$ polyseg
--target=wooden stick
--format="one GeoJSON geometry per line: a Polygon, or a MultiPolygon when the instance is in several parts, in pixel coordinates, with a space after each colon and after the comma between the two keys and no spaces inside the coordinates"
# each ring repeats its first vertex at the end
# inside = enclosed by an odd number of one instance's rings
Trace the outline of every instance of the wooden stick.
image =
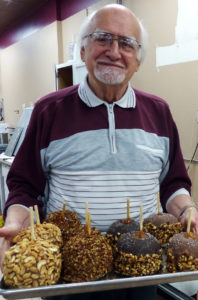
{"type": "Polygon", "coordinates": [[[87,230],[89,237],[91,234],[91,215],[89,211],[88,214],[88,219],[87,230]]]}
{"type": "Polygon", "coordinates": [[[188,216],[187,231],[186,233],[189,238],[190,235],[191,222],[192,212],[192,208],[190,208],[189,211],[188,216]]]}
{"type": "Polygon", "coordinates": [[[63,219],[65,214],[66,203],[64,201],[62,211],[60,213],[61,215],[63,219]]]}
{"type": "Polygon", "coordinates": [[[142,238],[143,234],[143,208],[141,204],[140,209],[140,228],[139,237],[142,238]]]}
{"type": "Polygon", "coordinates": [[[35,240],[34,225],[33,209],[33,207],[31,207],[29,208],[30,212],[30,221],[31,235],[31,240],[35,240]]]}
{"type": "Polygon", "coordinates": [[[36,216],[37,225],[40,225],[40,219],[38,210],[38,206],[36,205],[34,205],[34,208],[36,216]]]}
{"type": "Polygon", "coordinates": [[[88,202],[86,202],[85,207],[86,205],[85,217],[86,217],[85,222],[86,226],[88,223],[88,212],[89,214],[88,207],[88,202]]]}
{"type": "Polygon", "coordinates": [[[158,215],[161,215],[161,208],[160,197],[160,193],[158,192],[157,200],[158,206],[158,215]]]}
{"type": "Polygon", "coordinates": [[[64,201],[63,205],[63,209],[62,209],[64,213],[66,209],[66,203],[64,201]]]}
{"type": "Polygon", "coordinates": [[[86,202],[86,214],[85,212],[86,216],[86,220],[85,227],[88,234],[89,235],[91,235],[91,215],[89,211],[88,210],[88,202],[86,202]]]}
{"type": "Polygon", "coordinates": [[[130,219],[130,199],[127,199],[127,219],[130,219]]]}

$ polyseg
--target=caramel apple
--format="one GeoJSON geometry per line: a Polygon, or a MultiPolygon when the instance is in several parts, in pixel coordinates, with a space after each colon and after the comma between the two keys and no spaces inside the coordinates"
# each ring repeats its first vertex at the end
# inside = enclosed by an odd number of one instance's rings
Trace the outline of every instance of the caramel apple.
{"type": "Polygon", "coordinates": [[[114,250],[115,252],[116,250],[116,245],[119,238],[122,234],[129,232],[134,232],[139,230],[139,223],[130,217],[130,202],[128,198],[127,203],[127,218],[119,220],[116,221],[111,224],[107,231],[106,236],[114,250]]]}
{"type": "Polygon", "coordinates": [[[182,232],[173,236],[169,243],[168,247],[167,248],[167,261],[166,265],[167,267],[167,271],[171,272],[184,271],[191,271],[198,270],[198,234],[190,231],[191,225],[191,217],[192,209],[189,210],[187,229],[186,232],[182,232]]]}
{"type": "MultiPolygon", "coordinates": [[[[112,249],[105,237],[101,235],[99,231],[91,228],[90,221],[90,214],[86,218],[86,224],[84,228],[83,232],[79,233],[75,236],[70,238],[66,243],[63,248],[63,278],[65,281],[74,282],[92,281],[103,277],[111,271],[112,267],[113,260],[112,249]]],[[[89,214],[89,212],[86,213],[89,214]]]]}
{"type": "Polygon", "coordinates": [[[161,270],[162,266],[162,250],[158,241],[154,236],[148,233],[143,233],[143,209],[140,205],[140,229],[138,232],[134,232],[122,234],[118,240],[117,245],[117,252],[114,263],[114,268],[116,273],[131,277],[135,276],[139,276],[150,275],[157,273],[161,270]]]}
{"type": "Polygon", "coordinates": [[[53,244],[47,240],[36,240],[34,232],[33,217],[33,213],[32,208],[30,208],[31,230],[31,240],[23,240],[19,242],[12,246],[9,250],[5,252],[3,263],[3,267],[4,279],[6,285],[10,287],[14,287],[27,288],[32,287],[45,286],[57,283],[60,277],[62,263],[62,259],[59,247],[53,244]]]}
{"type": "Polygon", "coordinates": [[[83,229],[83,227],[76,213],[77,212],[73,212],[67,209],[65,209],[65,203],[63,206],[63,209],[52,213],[47,217],[44,223],[50,223],[54,224],[60,228],[62,234],[63,240],[64,243],[72,237],[76,235],[77,233],[82,231],[83,229]]]}

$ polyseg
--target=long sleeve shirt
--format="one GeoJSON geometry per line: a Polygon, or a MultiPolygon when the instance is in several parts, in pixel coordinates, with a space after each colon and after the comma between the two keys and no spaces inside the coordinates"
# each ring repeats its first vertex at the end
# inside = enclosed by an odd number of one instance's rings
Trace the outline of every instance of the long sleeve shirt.
{"type": "Polygon", "coordinates": [[[171,201],[173,195],[185,193],[189,194],[191,183],[186,171],[182,155],[176,126],[166,102],[160,98],[134,89],[129,85],[125,94],[120,100],[110,104],[96,97],[85,80],[80,85],[74,86],[49,94],[36,102],[26,134],[25,138],[15,158],[7,178],[7,182],[10,192],[5,208],[5,214],[8,207],[15,204],[27,206],[38,205],[42,216],[62,208],[63,202],[66,203],[67,208],[77,212],[83,223],[85,222],[85,203],[88,202],[92,225],[102,231],[106,231],[109,225],[116,220],[126,218],[127,210],[127,199],[130,199],[131,213],[132,218],[139,220],[139,209],[142,204],[144,218],[157,212],[157,196],[159,191],[162,206],[165,212],[167,201],[171,201]]]}

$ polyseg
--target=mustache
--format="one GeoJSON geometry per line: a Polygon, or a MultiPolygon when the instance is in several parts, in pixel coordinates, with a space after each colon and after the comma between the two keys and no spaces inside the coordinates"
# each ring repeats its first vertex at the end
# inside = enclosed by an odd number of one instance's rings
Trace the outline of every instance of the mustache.
{"type": "Polygon", "coordinates": [[[116,63],[109,60],[102,60],[100,59],[96,61],[97,63],[102,64],[110,65],[122,68],[125,68],[125,65],[123,63],[117,62],[116,63]]]}

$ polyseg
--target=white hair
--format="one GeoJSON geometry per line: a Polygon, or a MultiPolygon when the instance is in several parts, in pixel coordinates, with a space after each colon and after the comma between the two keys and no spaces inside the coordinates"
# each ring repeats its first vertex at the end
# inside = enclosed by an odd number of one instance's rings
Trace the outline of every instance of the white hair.
{"type": "MultiPolygon", "coordinates": [[[[80,49],[84,46],[86,46],[87,40],[83,37],[93,32],[90,31],[90,24],[92,19],[95,15],[98,12],[96,11],[95,11],[88,16],[86,18],[82,24],[81,27],[79,34],[77,43],[78,49],[80,49]]],[[[139,49],[137,54],[137,58],[140,63],[142,63],[146,55],[147,50],[148,36],[147,32],[141,21],[138,19],[137,18],[140,27],[141,33],[141,38],[140,43],[141,47],[139,49]]]]}
{"type": "Polygon", "coordinates": [[[137,58],[141,64],[145,58],[147,50],[148,42],[148,34],[144,26],[143,27],[143,23],[138,19],[138,21],[141,31],[141,38],[140,42],[141,46],[139,50],[137,56],[137,58]]]}
{"type": "Polygon", "coordinates": [[[85,46],[87,42],[85,38],[84,40],[84,36],[86,36],[86,35],[91,33],[90,30],[90,23],[92,19],[96,13],[98,11],[94,11],[94,12],[87,16],[83,22],[81,26],[80,31],[78,37],[77,44],[80,50],[83,46],[85,46]]]}

